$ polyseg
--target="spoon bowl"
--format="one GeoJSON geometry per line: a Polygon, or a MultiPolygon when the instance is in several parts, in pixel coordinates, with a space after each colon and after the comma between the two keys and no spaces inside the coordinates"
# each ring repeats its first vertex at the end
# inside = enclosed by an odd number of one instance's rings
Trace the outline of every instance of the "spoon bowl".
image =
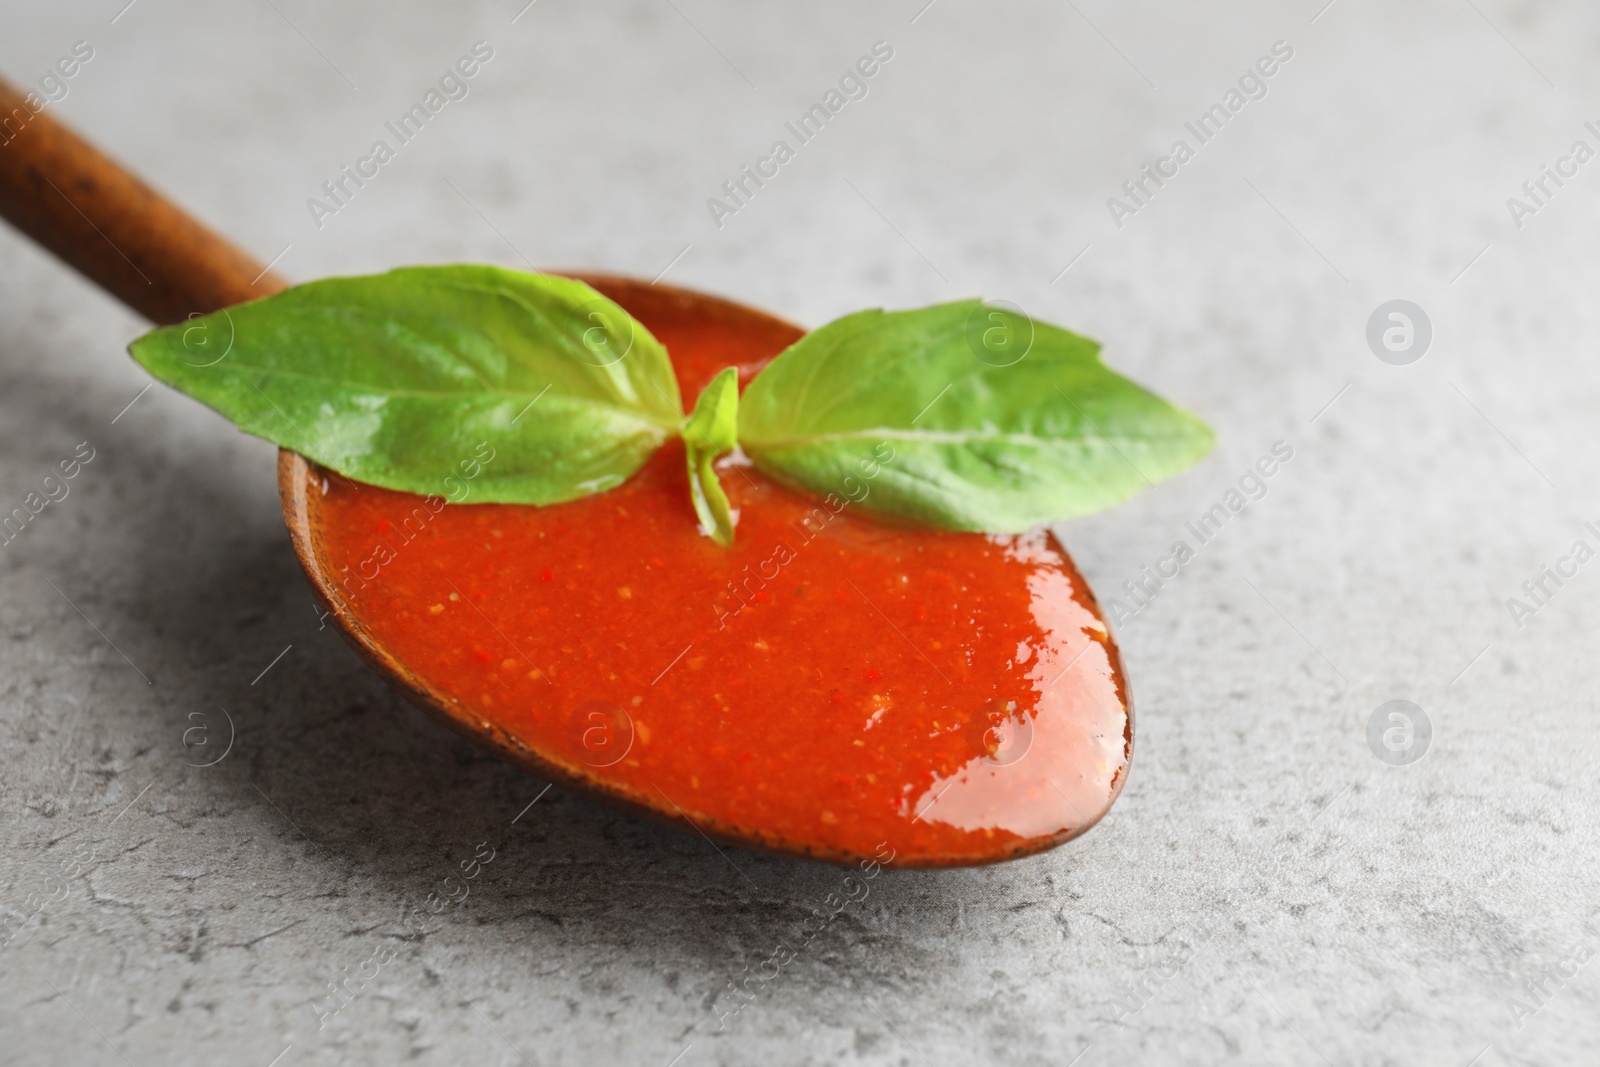
{"type": "MultiPolygon", "coordinates": [[[[1091,595],[1064,551],[1046,534],[1014,539],[894,529],[842,514],[815,541],[803,542],[810,517],[778,525],[773,515],[815,515],[811,501],[734,464],[722,479],[744,513],[735,547],[726,551],[695,533],[680,449],[674,443],[624,486],[596,497],[547,508],[500,505],[446,506],[425,526],[424,498],[360,486],[287,449],[279,453],[279,489],[293,547],[319,599],[357,654],[415,705],[512,764],[607,804],[741,847],[843,863],[891,860],[899,866],[956,866],[1016,857],[1060,844],[1089,828],[1109,807],[1124,783],[1133,734],[1118,654],[1091,595]],[[773,543],[800,547],[778,578],[727,624],[709,609],[720,583],[733,582],[773,543]],[[552,587],[547,552],[567,526],[640,562],[602,580],[603,553],[565,556],[560,573],[591,567],[577,589],[552,587]],[[940,644],[978,662],[1010,659],[1019,643],[1038,654],[1031,670],[999,671],[1013,699],[1010,712],[940,644]],[[953,573],[968,584],[946,590],[951,614],[996,633],[989,642],[947,635],[949,620],[927,616],[916,590],[953,573]],[[845,597],[823,617],[824,634],[784,624],[774,612],[804,612],[806,591],[845,597]],[[664,509],[666,521],[647,535],[614,517],[664,509]],[[530,614],[531,604],[555,603],[567,621],[552,628],[530,614]],[[638,609],[665,588],[675,603],[636,622],[638,609]],[[829,676],[828,687],[784,684],[796,672],[829,676]],[[479,577],[497,545],[511,545],[510,561],[479,577]],[[578,727],[601,744],[574,743],[572,715],[587,715],[578,727]],[[375,545],[390,547],[381,569],[368,557],[375,545]],[[640,648],[654,645],[654,662],[641,671],[640,648]],[[385,516],[418,516],[408,532],[385,516]],[[678,637],[656,639],[683,614],[678,637]],[[612,586],[623,585],[628,601],[607,600],[612,586]],[[465,620],[446,634],[447,609],[465,620]],[[726,700],[726,720],[703,706],[726,700]],[[644,560],[673,571],[667,583],[644,560]],[[782,780],[781,799],[762,787],[782,780]]],[[[706,295],[609,276],[577,276],[625,308],[669,348],[685,399],[694,397],[723,366],[736,366],[744,383],[803,332],[763,312],[706,295]]]]}

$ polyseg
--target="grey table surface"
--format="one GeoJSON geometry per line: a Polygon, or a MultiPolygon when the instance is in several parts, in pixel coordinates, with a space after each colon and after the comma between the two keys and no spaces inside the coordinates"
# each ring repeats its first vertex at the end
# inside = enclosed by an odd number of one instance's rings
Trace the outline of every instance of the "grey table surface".
{"type": "Polygon", "coordinates": [[[0,6],[0,71],[33,85],[80,40],[94,51],[49,107],[258,255],[298,278],[455,260],[605,269],[722,293],[813,325],[858,308],[994,296],[1104,340],[1108,362],[1201,412],[1219,430],[1216,452],[1186,476],[1061,532],[1102,597],[1118,597],[1279,441],[1294,455],[1176,577],[1117,626],[1140,719],[1129,787],[1102,825],[1060,850],[988,869],[888,873],[747,1003],[733,992],[840,882],[840,869],[747,854],[602,810],[481,755],[390,693],[319,620],[281,528],[271,448],[148,378],[122,352],[143,324],[12,231],[0,230],[0,510],[22,504],[85,441],[94,457],[0,554],[0,1063],[934,1064],[939,1063],[1571,1064],[1600,1062],[1593,633],[1600,618],[1600,567],[1578,566],[1571,547],[1596,538],[1597,267],[1600,10],[1573,0],[976,3],[761,4],[684,0],[423,5],[100,0],[0,6]],[[494,50],[480,74],[346,206],[317,225],[306,203],[479,40],[494,50]],[[880,40],[894,58],[737,213],[715,220],[707,203],[880,40]],[[410,940],[397,922],[483,841],[496,851],[467,899],[410,940]],[[1379,359],[1366,334],[1375,309],[1412,300],[1431,323],[1431,344],[1379,359]],[[1187,128],[1278,43],[1289,57],[1203,145],[1187,128]],[[1182,138],[1194,155],[1128,209],[1107,203],[1182,138]],[[387,960],[336,1015],[314,1006],[378,953],[387,960]],[[1387,719],[1392,699],[1421,708],[1432,739],[1387,719]],[[1549,566],[1577,572],[1534,602],[1523,588],[1549,566]]]}

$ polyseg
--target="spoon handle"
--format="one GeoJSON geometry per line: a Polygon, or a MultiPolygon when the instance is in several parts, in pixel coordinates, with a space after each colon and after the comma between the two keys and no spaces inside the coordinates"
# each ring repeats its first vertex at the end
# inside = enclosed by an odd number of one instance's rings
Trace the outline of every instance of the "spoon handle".
{"type": "Polygon", "coordinates": [[[282,290],[288,283],[195,219],[48,114],[41,96],[21,92],[0,78],[0,215],[124,304],[160,325],[282,290]]]}

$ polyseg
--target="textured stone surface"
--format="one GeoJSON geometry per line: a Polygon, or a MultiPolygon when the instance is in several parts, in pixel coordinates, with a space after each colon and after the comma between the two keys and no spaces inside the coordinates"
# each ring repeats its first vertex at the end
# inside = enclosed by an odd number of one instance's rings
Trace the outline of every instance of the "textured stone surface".
{"type": "Polygon", "coordinates": [[[1599,963],[1549,977],[1600,943],[1596,917],[1595,626],[1600,617],[1600,563],[1587,566],[1519,629],[1505,603],[1600,518],[1594,483],[1600,162],[1587,165],[1517,230],[1504,202],[1598,120],[1600,14],[1581,2],[1297,3],[981,4],[965,0],[885,4],[573,3],[430,5],[157,2],[0,5],[0,70],[34,79],[80,38],[97,50],[54,109],[228,233],[294,278],[459,258],[658,274],[814,323],[860,307],[995,295],[1104,339],[1110,362],[1203,413],[1220,431],[1216,453],[1187,477],[1064,532],[1082,568],[1112,597],[1281,439],[1295,454],[1255,501],[1120,630],[1139,713],[1139,749],[1128,791],[1100,828],[1057,852],[986,870],[887,873],[740,1011],[728,983],[753,972],[841,882],[841,870],[730,852],[566,798],[537,781],[482,757],[391,695],[318,620],[280,527],[270,448],[147,379],[120,351],[142,326],[10,231],[0,232],[0,509],[20,504],[52,465],[89,440],[96,457],[0,556],[0,904],[11,918],[0,954],[0,1061],[29,1064],[634,1063],[942,1063],[1573,1064],[1600,1057],[1599,963]],[[496,49],[483,73],[345,209],[316,229],[304,202],[480,38],[496,49]],[[895,57],[795,160],[718,230],[704,202],[881,38],[895,57]],[[1295,57],[1120,230],[1104,203],[1280,38],[1295,57]],[[1425,307],[1436,335],[1424,360],[1401,368],[1374,359],[1362,335],[1372,309],[1399,296],[1425,307]],[[1420,762],[1391,767],[1368,750],[1367,718],[1390,698],[1421,704],[1436,732],[1420,762]],[[496,851],[464,902],[404,941],[398,922],[483,842],[496,851]],[[394,953],[361,995],[319,1029],[313,999],[382,949],[394,953]]]}

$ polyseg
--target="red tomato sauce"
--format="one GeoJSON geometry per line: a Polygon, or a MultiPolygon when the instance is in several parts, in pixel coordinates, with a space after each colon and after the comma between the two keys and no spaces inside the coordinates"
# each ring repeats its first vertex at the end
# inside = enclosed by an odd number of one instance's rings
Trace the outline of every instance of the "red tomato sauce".
{"type": "MultiPolygon", "coordinates": [[[[673,441],[622,487],[557,507],[424,504],[421,497],[324,478],[313,513],[324,567],[371,639],[436,691],[576,778],[604,783],[615,798],[672,817],[686,816],[715,837],[840,860],[892,854],[894,866],[985,862],[1049,847],[1084,831],[1105,812],[1121,788],[1131,756],[1132,728],[1117,651],[1089,590],[1063,549],[1043,530],[1015,537],[938,533],[880,524],[841,494],[824,500],[787,489],[737,461],[723,461],[720,478],[739,517],[735,547],[725,550],[697,531],[680,443],[673,441]]],[[[702,321],[617,294],[671,352],[687,406],[723,365],[740,365],[742,384],[793,336],[753,333],[732,322],[702,321]]]]}

